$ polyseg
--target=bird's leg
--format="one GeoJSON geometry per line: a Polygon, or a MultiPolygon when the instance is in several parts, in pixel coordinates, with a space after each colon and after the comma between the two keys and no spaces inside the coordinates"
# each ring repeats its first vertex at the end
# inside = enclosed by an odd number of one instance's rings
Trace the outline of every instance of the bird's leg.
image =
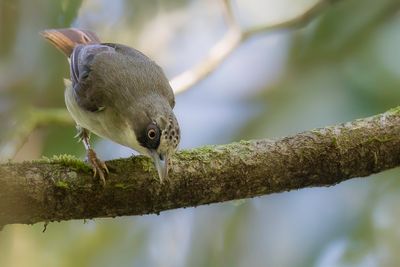
{"type": "Polygon", "coordinates": [[[101,180],[104,185],[105,183],[105,175],[104,171],[108,174],[109,172],[108,168],[104,162],[97,158],[95,151],[91,148],[89,140],[90,138],[90,132],[86,129],[77,125],[77,128],[76,126],[78,132],[76,136],[84,145],[87,153],[87,160],[91,166],[93,170],[95,178],[97,174],[101,180]]]}

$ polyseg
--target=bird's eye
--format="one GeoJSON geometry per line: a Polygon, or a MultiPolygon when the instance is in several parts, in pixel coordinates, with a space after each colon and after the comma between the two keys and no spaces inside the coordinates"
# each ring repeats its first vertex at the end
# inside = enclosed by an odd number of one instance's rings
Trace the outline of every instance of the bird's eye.
{"type": "Polygon", "coordinates": [[[154,129],[150,129],[148,132],[148,135],[149,139],[154,139],[156,136],[156,131],[154,129]]]}
{"type": "Polygon", "coordinates": [[[147,129],[147,136],[149,140],[157,140],[155,139],[159,138],[159,128],[154,124],[150,124],[147,129]]]}
{"type": "Polygon", "coordinates": [[[154,122],[150,122],[145,129],[142,130],[138,135],[137,140],[142,146],[147,148],[150,149],[157,149],[160,144],[161,131],[158,125],[154,122]]]}

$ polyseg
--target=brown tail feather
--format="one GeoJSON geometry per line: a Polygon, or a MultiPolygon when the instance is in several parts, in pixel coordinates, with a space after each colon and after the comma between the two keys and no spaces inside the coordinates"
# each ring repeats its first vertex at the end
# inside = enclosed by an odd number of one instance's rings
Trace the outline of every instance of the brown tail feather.
{"type": "Polygon", "coordinates": [[[53,45],[61,51],[68,57],[70,56],[73,50],[76,45],[81,44],[100,43],[100,39],[98,38],[96,34],[90,31],[73,28],[67,28],[65,29],[53,29],[45,30],[40,33],[43,37],[50,41],[53,45]]]}

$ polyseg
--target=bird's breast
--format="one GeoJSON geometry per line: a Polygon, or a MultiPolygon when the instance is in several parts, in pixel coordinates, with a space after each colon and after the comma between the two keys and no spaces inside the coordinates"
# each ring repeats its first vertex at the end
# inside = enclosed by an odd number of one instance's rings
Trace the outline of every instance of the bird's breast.
{"type": "Polygon", "coordinates": [[[77,103],[73,89],[71,85],[67,85],[65,91],[65,101],[67,109],[76,123],[78,125],[103,138],[112,140],[117,143],[131,148],[142,154],[147,154],[147,150],[138,143],[134,130],[130,127],[129,123],[124,121],[124,120],[118,112],[109,109],[112,108],[106,108],[102,111],[94,112],[88,111],[80,107],[77,103]]]}

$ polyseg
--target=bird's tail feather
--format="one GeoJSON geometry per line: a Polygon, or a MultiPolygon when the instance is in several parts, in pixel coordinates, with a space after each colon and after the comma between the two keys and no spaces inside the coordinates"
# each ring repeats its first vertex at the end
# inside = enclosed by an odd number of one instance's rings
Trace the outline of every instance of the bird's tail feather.
{"type": "Polygon", "coordinates": [[[53,45],[61,51],[68,57],[70,56],[75,46],[79,44],[85,44],[100,43],[100,40],[95,33],[87,30],[83,30],[75,28],[66,28],[64,29],[51,29],[45,30],[40,33],[43,37],[50,41],[53,45]]]}

